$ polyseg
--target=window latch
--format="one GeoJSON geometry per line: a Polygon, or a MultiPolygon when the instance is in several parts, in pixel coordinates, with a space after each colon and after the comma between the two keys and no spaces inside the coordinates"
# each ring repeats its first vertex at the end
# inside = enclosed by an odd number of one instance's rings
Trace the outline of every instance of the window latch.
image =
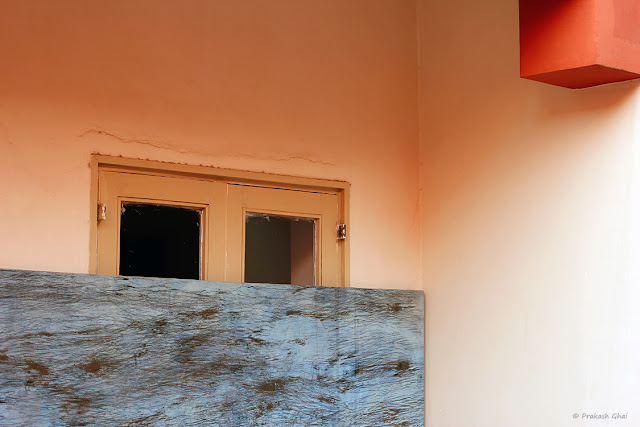
{"type": "Polygon", "coordinates": [[[346,224],[338,224],[337,229],[337,238],[338,240],[342,240],[346,239],[347,235],[347,229],[346,224]]]}
{"type": "Polygon", "coordinates": [[[103,203],[98,203],[98,208],[97,217],[98,221],[106,220],[106,205],[103,203]]]}

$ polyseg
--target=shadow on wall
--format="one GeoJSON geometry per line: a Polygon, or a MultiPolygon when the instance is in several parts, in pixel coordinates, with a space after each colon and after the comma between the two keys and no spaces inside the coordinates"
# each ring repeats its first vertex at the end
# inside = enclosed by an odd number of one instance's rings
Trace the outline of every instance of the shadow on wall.
{"type": "MultiPolygon", "coordinates": [[[[612,185],[625,174],[631,174],[633,151],[632,139],[634,107],[630,108],[640,83],[634,82],[615,84],[577,91],[513,79],[485,82],[476,81],[470,86],[458,84],[443,90],[449,98],[434,105],[429,101],[426,114],[430,116],[434,109],[434,120],[427,120],[423,150],[423,177],[425,212],[425,241],[438,248],[432,263],[441,265],[437,258],[447,261],[452,254],[441,250],[447,247],[464,248],[485,230],[494,226],[500,229],[511,226],[516,234],[528,229],[536,230],[535,223],[546,214],[553,216],[571,211],[568,201],[597,187],[612,185]]],[[[490,236],[495,239],[501,238],[499,232],[490,236]]],[[[502,246],[496,244],[494,249],[499,252],[502,246]]]]}
{"type": "MultiPolygon", "coordinates": [[[[439,90],[427,103],[423,159],[423,277],[427,302],[426,365],[433,367],[427,374],[427,424],[433,425],[511,425],[519,414],[531,412],[531,401],[546,411],[519,426],[551,425],[574,407],[598,407],[615,398],[600,396],[607,390],[625,390],[632,386],[607,371],[592,375],[598,366],[628,366],[633,356],[618,350],[629,346],[628,338],[616,338],[614,331],[630,322],[624,318],[633,312],[633,300],[623,279],[628,255],[630,202],[637,146],[638,81],[575,91],[519,80],[514,72],[514,78],[467,82],[462,79],[439,90]],[[500,418],[492,418],[488,409],[493,404],[500,408],[500,418]],[[588,384],[605,384],[589,397],[588,384]],[[453,412],[462,405],[473,418],[453,412]]],[[[626,409],[623,399],[617,403],[626,409]]]]}

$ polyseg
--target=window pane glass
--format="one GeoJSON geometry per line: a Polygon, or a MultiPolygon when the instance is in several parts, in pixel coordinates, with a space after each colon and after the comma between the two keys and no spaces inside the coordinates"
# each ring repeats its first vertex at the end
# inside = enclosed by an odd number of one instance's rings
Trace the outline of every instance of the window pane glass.
{"type": "Polygon", "coordinates": [[[306,286],[315,286],[315,219],[276,216],[252,213],[247,213],[245,235],[245,282],[252,283],[268,283],[291,284],[306,286]]]}
{"type": "Polygon", "coordinates": [[[200,279],[200,241],[201,211],[197,209],[148,204],[124,203],[121,210],[120,239],[120,275],[192,279],[200,279]]]}

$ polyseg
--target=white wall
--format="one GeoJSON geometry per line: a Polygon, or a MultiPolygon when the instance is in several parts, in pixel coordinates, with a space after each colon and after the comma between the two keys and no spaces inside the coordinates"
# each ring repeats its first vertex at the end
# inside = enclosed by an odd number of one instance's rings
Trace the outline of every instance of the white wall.
{"type": "Polygon", "coordinates": [[[429,427],[454,426],[518,427],[640,425],[640,94],[638,81],[574,91],[519,79],[518,3],[506,0],[437,2],[424,0],[420,2],[423,223],[423,283],[426,294],[426,416],[429,427]],[[628,413],[628,420],[585,421],[581,413],[628,413]]]}
{"type": "Polygon", "coordinates": [[[89,160],[92,153],[349,181],[352,185],[351,210],[351,282],[353,286],[420,289],[420,236],[418,150],[417,34],[414,2],[378,0],[328,1],[294,0],[226,0],[94,1],[0,0],[0,227],[0,267],[87,273],[89,256],[89,160]]]}

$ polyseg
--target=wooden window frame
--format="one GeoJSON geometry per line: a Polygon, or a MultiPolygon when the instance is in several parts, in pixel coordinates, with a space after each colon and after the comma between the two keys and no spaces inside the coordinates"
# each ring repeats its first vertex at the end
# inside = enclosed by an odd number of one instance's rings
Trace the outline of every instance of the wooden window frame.
{"type": "MultiPolygon", "coordinates": [[[[91,175],[90,214],[90,233],[89,244],[90,248],[89,267],[89,274],[96,274],[98,266],[97,222],[98,212],[98,179],[100,170],[109,170],[172,177],[185,177],[224,182],[232,184],[253,185],[271,188],[329,193],[337,195],[338,203],[338,220],[349,228],[349,216],[350,184],[343,181],[273,174],[258,172],[209,167],[111,156],[98,154],[93,154],[90,161],[91,175]]],[[[350,268],[349,264],[350,238],[336,241],[338,247],[339,275],[339,286],[348,288],[350,281],[350,268]]]]}

